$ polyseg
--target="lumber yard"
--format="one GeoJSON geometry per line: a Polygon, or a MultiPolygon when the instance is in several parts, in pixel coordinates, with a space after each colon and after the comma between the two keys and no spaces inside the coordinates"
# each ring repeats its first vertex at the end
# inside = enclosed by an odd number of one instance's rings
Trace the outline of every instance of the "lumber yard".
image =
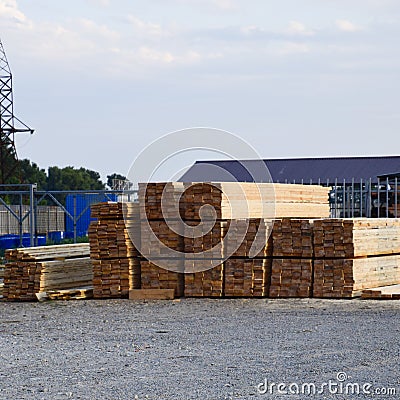
{"type": "Polygon", "coordinates": [[[89,230],[89,243],[14,249],[7,250],[4,277],[3,298],[7,301],[31,301],[51,299],[124,299],[169,299],[177,297],[193,297],[327,298],[398,299],[400,295],[400,220],[395,218],[330,218],[328,197],[330,188],[314,185],[204,182],[198,183],[166,182],[140,184],[138,202],[103,202],[91,206],[92,221],[89,230]],[[200,210],[205,204],[213,208],[215,218],[197,235],[193,235],[193,228],[199,227],[205,217],[200,210]],[[251,253],[252,245],[257,248],[256,254],[251,253]],[[173,257],[162,249],[174,251],[173,257]],[[177,211],[182,220],[177,221],[177,211]]]}

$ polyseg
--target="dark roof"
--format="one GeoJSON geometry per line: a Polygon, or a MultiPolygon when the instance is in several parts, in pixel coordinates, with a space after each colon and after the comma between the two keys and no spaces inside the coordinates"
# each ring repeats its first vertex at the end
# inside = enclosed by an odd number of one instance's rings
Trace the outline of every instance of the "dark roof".
{"type": "Polygon", "coordinates": [[[274,182],[286,182],[307,183],[311,181],[315,183],[319,181],[333,183],[337,178],[339,182],[347,181],[365,179],[371,179],[376,182],[378,176],[394,175],[400,171],[400,156],[379,156],[377,157],[342,157],[320,158],[300,158],[253,160],[239,161],[235,160],[197,161],[179,180],[183,182],[210,181],[219,181],[264,182],[269,180],[264,170],[266,164],[274,182]],[[252,170],[251,175],[247,169],[252,170]]]}

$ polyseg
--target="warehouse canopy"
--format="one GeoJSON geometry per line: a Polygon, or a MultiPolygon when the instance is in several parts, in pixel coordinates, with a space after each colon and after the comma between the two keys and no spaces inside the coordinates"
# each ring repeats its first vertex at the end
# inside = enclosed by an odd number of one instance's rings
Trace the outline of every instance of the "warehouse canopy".
{"type": "Polygon", "coordinates": [[[268,169],[274,182],[315,183],[319,181],[323,183],[329,182],[333,183],[337,178],[338,182],[365,179],[371,179],[376,182],[378,176],[389,176],[400,171],[400,156],[380,156],[378,157],[341,157],[319,158],[299,158],[252,160],[241,161],[231,160],[198,161],[178,180],[182,182],[216,181],[265,182],[269,180],[265,173],[265,164],[268,169]]]}

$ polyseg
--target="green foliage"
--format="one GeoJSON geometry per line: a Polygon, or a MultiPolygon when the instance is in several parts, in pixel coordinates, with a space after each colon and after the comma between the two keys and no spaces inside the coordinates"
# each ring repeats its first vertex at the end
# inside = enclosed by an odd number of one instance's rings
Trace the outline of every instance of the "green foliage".
{"type": "Polygon", "coordinates": [[[27,159],[19,160],[19,167],[20,167],[22,183],[28,184],[31,183],[36,183],[39,190],[45,190],[47,185],[47,176],[45,170],[38,167],[36,163],[34,163],[27,159]]]}
{"type": "Polygon", "coordinates": [[[51,167],[48,169],[48,173],[46,189],[49,190],[104,190],[105,186],[103,182],[100,181],[100,173],[83,168],[76,169],[70,166],[65,168],[51,167]]]}

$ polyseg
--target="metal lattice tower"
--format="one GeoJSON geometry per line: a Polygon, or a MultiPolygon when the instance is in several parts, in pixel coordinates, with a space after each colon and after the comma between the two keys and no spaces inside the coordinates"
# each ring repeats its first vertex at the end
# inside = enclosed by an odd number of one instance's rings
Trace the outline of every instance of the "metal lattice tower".
{"type": "Polygon", "coordinates": [[[12,75],[4,49],[2,42],[0,41],[0,137],[1,143],[0,154],[0,184],[9,183],[8,179],[13,175],[18,165],[16,148],[15,143],[15,133],[26,132],[32,134],[34,131],[25,124],[14,115],[13,104],[12,79],[12,75]]]}

